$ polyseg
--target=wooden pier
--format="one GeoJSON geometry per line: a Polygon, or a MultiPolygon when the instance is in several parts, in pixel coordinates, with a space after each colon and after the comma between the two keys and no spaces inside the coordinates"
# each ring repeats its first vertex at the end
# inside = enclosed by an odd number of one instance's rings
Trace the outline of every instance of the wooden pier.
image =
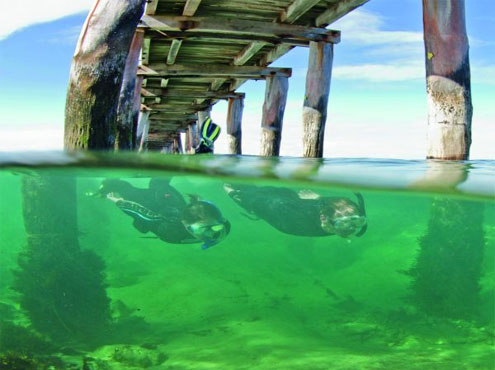
{"type": "MultiPolygon", "coordinates": [[[[229,103],[227,126],[230,153],[241,154],[243,95],[236,90],[247,80],[267,80],[261,127],[261,155],[276,157],[279,153],[291,68],[271,68],[272,63],[295,47],[310,47],[302,118],[304,157],[322,157],[334,48],[340,41],[340,32],[326,27],[370,0],[98,0],[90,14],[82,33],[73,63],[67,103],[65,144],[67,149],[131,149],[182,152],[181,133],[186,133],[185,152],[191,153],[198,140],[198,128],[217,101],[226,99],[229,103]]],[[[430,103],[429,158],[467,158],[470,144],[470,115],[469,64],[464,23],[464,0],[423,0],[427,55],[428,89],[430,103]],[[462,112],[454,115],[443,112],[447,102],[458,93],[455,87],[460,83],[465,97],[462,112]],[[445,71],[440,68],[450,55],[442,52],[452,47],[460,54],[445,71]],[[454,78],[454,84],[447,83],[457,67],[465,68],[460,80],[454,78]],[[442,29],[434,25],[439,16],[449,20],[442,29]],[[464,142],[458,145],[448,143],[453,137],[464,142]],[[442,32],[449,32],[450,38],[445,42],[442,32]],[[456,85],[448,91],[444,90],[446,85],[456,85]],[[434,122],[439,116],[443,122],[434,122]]],[[[452,112],[452,104],[447,107],[452,112]]]]}

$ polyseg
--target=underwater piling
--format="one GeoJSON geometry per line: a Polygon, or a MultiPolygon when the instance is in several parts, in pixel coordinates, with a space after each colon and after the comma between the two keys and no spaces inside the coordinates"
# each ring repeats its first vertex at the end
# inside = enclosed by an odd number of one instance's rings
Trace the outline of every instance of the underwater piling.
{"type": "Polygon", "coordinates": [[[469,48],[465,18],[465,5],[464,0],[423,0],[424,37],[426,58],[426,75],[428,102],[428,125],[427,158],[453,160],[465,160],[469,158],[471,139],[472,107],[470,80],[469,48]]]}
{"type": "Polygon", "coordinates": [[[261,156],[279,156],[282,133],[283,120],[287,99],[289,82],[288,81],[288,77],[282,76],[270,76],[266,78],[266,86],[265,99],[263,107],[261,142],[261,156]]]}
{"type": "Polygon", "coordinates": [[[228,153],[231,154],[242,155],[242,118],[244,106],[244,97],[240,96],[235,98],[229,98],[228,103],[227,123],[228,147],[228,153]]]}
{"type": "Polygon", "coordinates": [[[431,208],[427,231],[419,240],[420,251],[415,264],[411,270],[411,274],[413,278],[413,302],[421,311],[433,316],[456,319],[470,319],[477,316],[480,305],[480,280],[482,276],[482,264],[485,246],[483,223],[484,208],[482,203],[474,201],[452,199],[434,198],[431,208]]]}
{"type": "Polygon", "coordinates": [[[64,145],[66,149],[85,149],[108,150],[113,149],[116,141],[117,133],[117,111],[124,70],[129,53],[131,44],[139,21],[144,11],[146,0],[98,0],[91,11],[82,30],[71,66],[69,85],[67,94],[65,116],[65,130],[64,145]]]}
{"type": "Polygon", "coordinates": [[[19,268],[15,272],[14,288],[19,294],[21,307],[26,313],[33,328],[41,334],[45,335],[57,344],[79,343],[85,345],[92,345],[99,342],[111,325],[110,301],[105,290],[104,262],[94,253],[80,248],[77,220],[76,183],[74,178],[55,175],[30,175],[22,178],[23,215],[27,239],[27,244],[19,257],[19,268]]]}

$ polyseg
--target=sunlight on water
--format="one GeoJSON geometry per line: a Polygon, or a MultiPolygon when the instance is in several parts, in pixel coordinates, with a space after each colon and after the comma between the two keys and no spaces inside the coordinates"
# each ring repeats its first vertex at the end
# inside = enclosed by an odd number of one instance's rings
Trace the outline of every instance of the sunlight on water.
{"type": "Polygon", "coordinates": [[[219,157],[64,155],[55,153],[47,156],[20,155],[0,158],[1,201],[0,206],[0,369],[436,369],[492,369],[495,362],[495,210],[492,162],[425,162],[354,160],[329,161],[219,157]]]}

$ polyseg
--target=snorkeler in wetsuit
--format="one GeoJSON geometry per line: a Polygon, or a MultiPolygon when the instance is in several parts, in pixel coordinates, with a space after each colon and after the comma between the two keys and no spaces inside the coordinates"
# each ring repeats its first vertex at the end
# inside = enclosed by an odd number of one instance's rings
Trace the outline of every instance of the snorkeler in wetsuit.
{"type": "Polygon", "coordinates": [[[152,232],[163,241],[175,244],[183,244],[202,243],[202,248],[206,249],[217,244],[225,238],[230,231],[230,223],[222,215],[218,208],[210,202],[198,199],[199,197],[190,195],[189,204],[176,189],[170,185],[170,180],[152,178],[147,189],[136,188],[126,181],[115,179],[107,179],[103,181],[98,191],[94,195],[105,197],[115,203],[118,208],[133,218],[133,226],[142,233],[152,232]]]}
{"type": "Polygon", "coordinates": [[[263,187],[248,185],[239,185],[225,184],[224,188],[229,196],[240,206],[252,216],[265,221],[275,228],[283,233],[300,236],[310,236],[314,237],[336,235],[345,238],[352,236],[361,237],[367,230],[367,221],[364,200],[361,194],[355,193],[357,202],[345,197],[323,197],[311,192],[304,191],[298,192],[290,189],[267,186],[263,187]]]}
{"type": "Polygon", "coordinates": [[[209,154],[213,153],[214,147],[214,143],[220,134],[220,127],[212,122],[211,118],[207,118],[203,123],[200,130],[200,138],[201,136],[200,142],[198,146],[195,150],[195,154],[209,154]]]}

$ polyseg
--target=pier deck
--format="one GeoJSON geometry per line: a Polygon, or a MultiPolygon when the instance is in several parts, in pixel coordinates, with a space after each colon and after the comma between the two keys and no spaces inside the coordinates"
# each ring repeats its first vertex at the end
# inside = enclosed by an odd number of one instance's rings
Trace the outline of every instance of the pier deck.
{"type": "Polygon", "coordinates": [[[277,76],[290,77],[292,71],[287,68],[269,68],[270,64],[297,46],[307,47],[313,42],[338,43],[340,39],[340,32],[325,28],[330,24],[369,0],[170,0],[153,0],[148,3],[137,32],[144,33],[138,79],[141,83],[141,112],[149,112],[148,149],[158,149],[177,138],[177,132],[183,132],[196,121],[198,112],[209,111],[218,100],[243,98],[236,90],[246,81],[252,79],[264,79],[277,76]]]}

